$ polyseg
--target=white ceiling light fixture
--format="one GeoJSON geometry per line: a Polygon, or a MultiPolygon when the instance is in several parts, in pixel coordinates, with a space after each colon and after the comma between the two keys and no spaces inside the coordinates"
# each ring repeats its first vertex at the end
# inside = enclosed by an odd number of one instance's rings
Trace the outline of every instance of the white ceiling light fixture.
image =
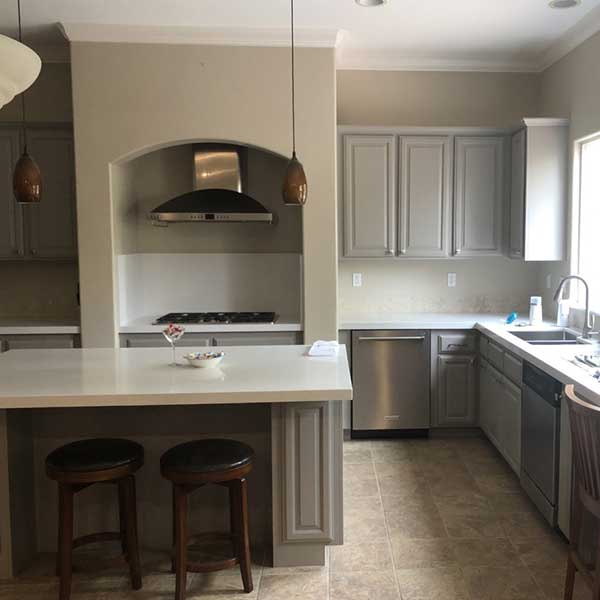
{"type": "Polygon", "coordinates": [[[387,0],[355,0],[355,1],[359,6],[366,7],[371,7],[380,6],[385,4],[389,1],[387,0]]]}
{"type": "Polygon", "coordinates": [[[581,0],[552,0],[548,3],[550,7],[556,9],[561,9],[572,8],[581,4],[581,0]]]}

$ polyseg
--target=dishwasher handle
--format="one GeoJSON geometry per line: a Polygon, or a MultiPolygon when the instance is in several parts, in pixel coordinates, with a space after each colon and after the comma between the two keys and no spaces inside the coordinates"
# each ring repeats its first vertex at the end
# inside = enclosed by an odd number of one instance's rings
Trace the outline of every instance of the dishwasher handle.
{"type": "Polygon", "coordinates": [[[373,336],[369,336],[367,337],[359,337],[358,340],[359,342],[368,341],[424,341],[426,338],[426,336],[379,336],[381,337],[373,336]]]}

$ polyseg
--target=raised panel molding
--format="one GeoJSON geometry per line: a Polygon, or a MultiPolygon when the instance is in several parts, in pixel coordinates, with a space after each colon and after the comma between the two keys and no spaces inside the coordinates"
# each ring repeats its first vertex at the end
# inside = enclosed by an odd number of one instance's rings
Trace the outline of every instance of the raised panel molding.
{"type": "Polygon", "coordinates": [[[331,541],[331,508],[330,437],[327,431],[329,403],[307,403],[309,404],[289,405],[284,406],[285,436],[284,444],[286,473],[285,486],[285,505],[286,509],[285,530],[285,541],[305,540],[318,541],[331,541]]]}
{"type": "Polygon", "coordinates": [[[449,256],[450,250],[452,210],[451,170],[452,166],[452,146],[450,137],[415,136],[401,138],[400,163],[400,177],[399,254],[412,257],[440,257],[449,256]]]}

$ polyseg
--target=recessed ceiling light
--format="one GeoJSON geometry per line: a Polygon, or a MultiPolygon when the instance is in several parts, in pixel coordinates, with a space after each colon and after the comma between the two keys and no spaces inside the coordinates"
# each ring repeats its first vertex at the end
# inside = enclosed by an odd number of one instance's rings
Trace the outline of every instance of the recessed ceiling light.
{"type": "Polygon", "coordinates": [[[388,0],[355,0],[356,3],[360,6],[366,7],[370,7],[379,6],[387,3],[388,0]]]}
{"type": "Polygon", "coordinates": [[[560,9],[572,8],[581,4],[581,0],[552,0],[548,3],[551,8],[560,9]]]}

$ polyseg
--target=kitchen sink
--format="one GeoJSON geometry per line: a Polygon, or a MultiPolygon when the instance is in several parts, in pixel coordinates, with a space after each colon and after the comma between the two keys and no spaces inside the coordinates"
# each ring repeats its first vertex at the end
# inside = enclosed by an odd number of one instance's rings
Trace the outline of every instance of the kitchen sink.
{"type": "Polygon", "coordinates": [[[555,329],[557,330],[543,331],[530,331],[510,332],[515,336],[533,345],[574,345],[580,343],[587,343],[584,341],[579,339],[580,334],[567,329],[555,329]]]}

